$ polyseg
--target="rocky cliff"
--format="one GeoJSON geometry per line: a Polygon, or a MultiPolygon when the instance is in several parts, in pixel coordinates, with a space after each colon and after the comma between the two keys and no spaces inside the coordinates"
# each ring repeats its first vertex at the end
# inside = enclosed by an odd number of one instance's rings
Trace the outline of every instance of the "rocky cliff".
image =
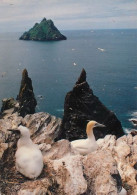
{"type": "Polygon", "coordinates": [[[62,123],[61,128],[61,133],[58,138],[58,139],[62,139],[62,138],[70,140],[73,140],[86,137],[86,131],[85,133],[86,126],[89,120],[94,120],[106,126],[106,128],[95,128],[94,132],[96,139],[102,138],[106,136],[105,135],[109,134],[116,135],[117,138],[125,134],[124,133],[120,122],[114,113],[106,108],[101,102],[98,97],[95,96],[89,86],[86,80],[86,73],[84,69],[83,69],[80,76],[78,80],[73,88],[73,90],[67,93],[65,100],[64,107],[64,114],[62,123]]]}
{"type": "Polygon", "coordinates": [[[16,113],[15,113],[10,116],[0,119],[0,195],[43,195],[41,194],[53,195],[57,194],[62,195],[118,195],[123,187],[126,189],[129,195],[133,195],[137,194],[137,135],[133,136],[130,134],[126,136],[126,135],[116,140],[115,136],[111,135],[107,135],[104,139],[99,139],[97,142],[98,146],[98,150],[85,156],[81,156],[72,149],[68,140],[61,140],[55,143],[54,140],[58,135],[60,130],[61,120],[46,113],[39,113],[28,115],[23,118],[16,113]],[[15,166],[15,156],[17,136],[6,130],[21,123],[30,129],[32,141],[38,144],[42,152],[44,159],[44,168],[41,175],[37,179],[33,180],[28,179],[16,171],[15,166]]]}
{"type": "Polygon", "coordinates": [[[51,41],[55,40],[53,41],[62,40],[66,40],[67,38],[59,32],[59,31],[55,26],[52,20],[46,20],[46,18],[44,18],[40,23],[36,23],[29,31],[24,33],[20,38],[20,40],[27,40],[44,41],[51,41]]]}
{"type": "Polygon", "coordinates": [[[37,102],[35,98],[34,92],[33,91],[32,80],[29,78],[28,73],[26,69],[24,69],[22,73],[22,77],[21,84],[18,96],[17,97],[17,101],[19,102],[19,106],[18,111],[20,115],[24,117],[27,114],[31,114],[35,113],[35,108],[37,104],[37,102]]]}
{"type": "Polygon", "coordinates": [[[120,123],[114,114],[105,107],[93,93],[86,81],[86,72],[83,70],[72,91],[67,94],[65,101],[65,113],[68,118],[63,118],[63,122],[58,118],[47,113],[41,113],[29,114],[26,110],[31,107],[29,102],[34,99],[33,110],[36,104],[31,81],[26,70],[24,70],[19,94],[15,103],[11,97],[11,102],[9,99],[5,100],[2,109],[4,113],[1,117],[0,122],[0,195],[50,195],[103,195],[116,195],[120,193],[123,187],[126,189],[129,195],[133,195],[137,194],[137,136],[136,132],[117,138],[124,133],[123,132],[120,123]],[[29,128],[33,142],[37,144],[42,152],[44,160],[44,167],[40,176],[36,180],[31,180],[18,173],[15,167],[15,156],[17,141],[20,138],[7,130],[18,125],[21,124],[29,128]],[[60,137],[65,137],[71,140],[77,138],[86,137],[83,124],[86,125],[86,121],[92,119],[96,120],[99,122],[105,124],[107,128],[103,132],[99,129],[93,133],[96,133],[96,138],[105,137],[97,140],[98,147],[97,151],[91,153],[85,156],[82,156],[74,150],[68,140],[62,139],[60,141],[54,142],[60,137]],[[23,113],[21,116],[21,108],[23,108],[23,113]],[[67,124],[71,127],[69,132],[67,124]],[[64,123],[64,130],[62,128],[64,123]],[[67,122],[65,125],[64,120],[67,122]]]}
{"type": "Polygon", "coordinates": [[[28,73],[26,69],[24,69],[22,73],[22,78],[19,93],[17,96],[16,100],[13,98],[6,98],[2,100],[1,117],[1,118],[5,115],[9,114],[9,115],[13,113],[18,112],[19,115],[23,117],[27,115],[27,114],[31,114],[35,113],[35,108],[37,104],[33,90],[32,81],[30,77],[29,78],[28,73]]]}

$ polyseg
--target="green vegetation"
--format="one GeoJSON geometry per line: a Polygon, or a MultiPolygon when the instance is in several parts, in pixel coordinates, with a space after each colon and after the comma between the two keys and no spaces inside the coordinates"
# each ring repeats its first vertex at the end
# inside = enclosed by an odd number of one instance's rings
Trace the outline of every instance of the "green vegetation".
{"type": "Polygon", "coordinates": [[[51,20],[46,20],[46,18],[44,18],[40,23],[36,23],[33,28],[32,28],[27,32],[24,33],[20,38],[20,40],[29,40],[44,41],[61,40],[66,40],[67,38],[59,32],[59,31],[54,25],[53,21],[51,20]]]}

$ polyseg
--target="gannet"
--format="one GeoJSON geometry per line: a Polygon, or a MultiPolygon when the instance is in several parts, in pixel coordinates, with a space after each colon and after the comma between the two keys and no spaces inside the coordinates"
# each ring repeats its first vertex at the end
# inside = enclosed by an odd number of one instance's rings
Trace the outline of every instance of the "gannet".
{"type": "Polygon", "coordinates": [[[95,139],[93,132],[93,128],[98,127],[105,127],[105,126],[101,124],[96,122],[97,121],[91,121],[89,122],[88,123],[86,128],[87,138],[88,139],[81,139],[72,141],[71,144],[72,148],[73,148],[80,153],[80,154],[85,155],[94,151],[97,150],[98,146],[95,139]]]}
{"type": "Polygon", "coordinates": [[[16,167],[17,171],[18,171],[25,176],[31,179],[36,178],[41,174],[43,167],[43,157],[41,152],[38,147],[38,145],[34,144],[30,138],[30,134],[29,129],[25,127],[20,125],[17,130],[20,131],[21,136],[17,143],[17,150],[15,154],[16,162],[16,167]]]}

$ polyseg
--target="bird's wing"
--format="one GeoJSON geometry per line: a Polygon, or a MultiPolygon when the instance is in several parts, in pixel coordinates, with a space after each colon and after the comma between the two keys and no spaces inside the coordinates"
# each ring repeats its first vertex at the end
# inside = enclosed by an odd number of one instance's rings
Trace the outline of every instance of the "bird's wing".
{"type": "Polygon", "coordinates": [[[87,140],[82,139],[80,140],[76,140],[71,142],[72,147],[79,149],[87,149],[88,147],[88,145],[87,140]]]}
{"type": "Polygon", "coordinates": [[[83,150],[88,149],[88,146],[84,145],[80,145],[82,146],[75,146],[75,148],[80,149],[78,150],[83,149],[85,149],[83,150]]]}

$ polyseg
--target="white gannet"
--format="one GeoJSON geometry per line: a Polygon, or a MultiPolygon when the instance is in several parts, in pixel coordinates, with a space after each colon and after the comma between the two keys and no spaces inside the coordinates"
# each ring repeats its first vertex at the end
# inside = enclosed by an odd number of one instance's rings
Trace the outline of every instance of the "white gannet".
{"type": "Polygon", "coordinates": [[[41,152],[38,147],[38,145],[34,144],[30,138],[30,133],[28,128],[20,125],[18,128],[18,131],[20,131],[21,136],[17,143],[17,150],[15,154],[16,160],[16,167],[17,171],[18,171],[25,176],[31,179],[36,178],[41,174],[43,167],[43,157],[41,152]]]}
{"type": "Polygon", "coordinates": [[[98,127],[105,127],[105,125],[103,125],[99,123],[98,123],[95,121],[92,121],[88,122],[86,129],[87,137],[87,139],[81,139],[72,141],[71,144],[72,148],[73,148],[80,153],[80,154],[85,155],[94,151],[97,150],[98,146],[95,139],[93,132],[93,128],[98,127]]]}
{"type": "Polygon", "coordinates": [[[119,195],[127,195],[127,191],[122,187],[122,191],[121,189],[120,193],[117,194],[119,195]]]}

